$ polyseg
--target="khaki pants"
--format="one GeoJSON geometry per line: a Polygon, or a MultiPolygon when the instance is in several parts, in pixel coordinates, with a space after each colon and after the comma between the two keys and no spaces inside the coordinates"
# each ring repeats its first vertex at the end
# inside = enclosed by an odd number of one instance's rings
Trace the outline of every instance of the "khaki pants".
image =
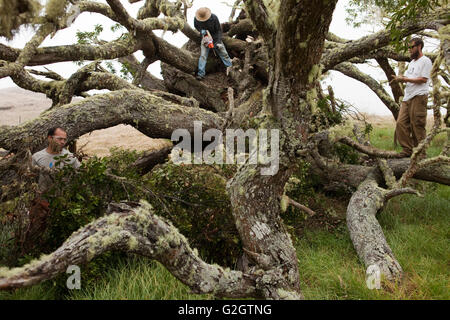
{"type": "Polygon", "coordinates": [[[404,152],[411,154],[414,147],[417,147],[420,141],[426,137],[426,130],[425,130],[427,111],[427,95],[419,95],[421,96],[416,96],[407,101],[403,101],[398,116],[396,126],[396,136],[399,143],[402,147],[404,152]]]}

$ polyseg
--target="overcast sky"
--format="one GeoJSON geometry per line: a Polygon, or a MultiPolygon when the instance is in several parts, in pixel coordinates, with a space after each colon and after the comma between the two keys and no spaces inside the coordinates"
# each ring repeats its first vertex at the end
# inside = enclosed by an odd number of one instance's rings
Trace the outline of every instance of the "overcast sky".
{"type": "MultiPolygon", "coordinates": [[[[371,90],[364,85],[337,72],[332,72],[326,83],[333,86],[336,96],[345,100],[357,107],[359,111],[382,115],[391,113],[371,90]]],[[[105,27],[99,38],[105,40],[111,40],[118,37],[118,33],[111,32],[110,27],[116,23],[101,15],[94,13],[82,13],[71,27],[57,32],[53,38],[48,37],[40,46],[66,45],[76,43],[76,31],[92,31],[94,25],[101,24],[105,27]]],[[[374,30],[364,29],[355,29],[347,25],[345,21],[345,7],[348,0],[340,0],[333,16],[330,31],[346,39],[357,39],[374,30]]],[[[221,0],[194,0],[194,6],[188,12],[188,23],[193,27],[194,12],[200,7],[207,6],[218,16],[221,22],[227,21],[232,9],[224,3],[233,4],[234,0],[225,1],[221,0]]],[[[24,28],[11,42],[0,37],[0,42],[16,48],[23,48],[26,42],[30,40],[33,34],[32,30],[24,28]]],[[[45,66],[67,78],[79,68],[72,62],[50,64],[45,66]]],[[[164,35],[164,39],[179,47],[180,47],[188,40],[180,31],[175,34],[168,32],[164,35]]],[[[138,10],[142,5],[142,1],[130,5],[127,0],[121,1],[132,16],[136,16],[138,10]]],[[[380,79],[385,78],[381,70],[372,67],[364,66],[360,69],[380,79]]],[[[159,62],[155,62],[147,69],[157,77],[161,77],[159,62]]],[[[17,86],[8,78],[2,78],[0,82],[0,88],[12,87],[17,86]]],[[[143,56],[139,51],[136,56],[139,60],[143,60],[143,56]]],[[[33,69],[44,70],[41,66],[33,69]]],[[[157,31],[158,36],[163,33],[157,31]]]]}

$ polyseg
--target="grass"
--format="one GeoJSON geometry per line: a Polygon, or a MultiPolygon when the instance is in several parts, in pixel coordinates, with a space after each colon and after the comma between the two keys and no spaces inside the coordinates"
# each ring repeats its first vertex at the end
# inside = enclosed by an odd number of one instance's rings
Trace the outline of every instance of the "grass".
{"type": "MultiPolygon", "coordinates": [[[[389,150],[394,150],[399,152],[403,149],[399,145],[395,146],[393,138],[394,134],[395,128],[388,127],[386,128],[376,128],[371,132],[370,136],[370,140],[372,145],[380,149],[389,150]]],[[[432,157],[437,156],[440,152],[446,140],[446,134],[447,133],[443,132],[435,136],[430,146],[427,151],[427,157],[432,157]]]]}
{"type": "Polygon", "coordinates": [[[95,286],[72,291],[67,298],[71,300],[108,300],[112,299],[117,300],[155,300],[182,299],[186,300],[211,299],[210,295],[198,295],[190,293],[190,289],[177,280],[167,269],[157,262],[147,259],[139,257],[131,257],[128,259],[120,261],[118,265],[106,272],[104,277],[95,286]]]}
{"type": "MultiPolygon", "coordinates": [[[[358,258],[352,244],[344,220],[332,232],[315,226],[304,230],[303,235],[295,244],[299,263],[301,287],[306,299],[450,299],[450,225],[448,215],[450,211],[450,187],[426,182],[417,182],[416,187],[424,194],[423,198],[410,195],[403,195],[391,200],[383,211],[377,215],[388,242],[404,271],[404,276],[401,282],[396,284],[384,283],[381,290],[368,290],[365,281],[365,268],[358,258]]],[[[212,295],[195,295],[158,263],[144,258],[133,257],[123,260],[106,270],[99,281],[88,287],[84,287],[80,290],[71,291],[63,298],[68,299],[153,299],[212,299],[212,295]]],[[[51,280],[31,288],[15,290],[11,292],[0,292],[0,299],[54,299],[57,295],[51,280]]],[[[371,135],[372,144],[379,148],[394,150],[392,128],[376,129],[371,135]]],[[[438,135],[428,151],[428,156],[433,156],[438,154],[445,140],[445,135],[438,135]]]]}

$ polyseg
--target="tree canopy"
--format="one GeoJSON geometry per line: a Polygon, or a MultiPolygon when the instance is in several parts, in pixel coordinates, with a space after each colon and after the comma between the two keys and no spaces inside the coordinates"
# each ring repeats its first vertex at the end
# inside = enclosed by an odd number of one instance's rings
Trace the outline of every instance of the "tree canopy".
{"type": "MultiPolygon", "coordinates": [[[[107,215],[90,223],[73,234],[54,252],[21,268],[0,270],[0,289],[33,285],[65,271],[68,265],[87,262],[109,250],[120,250],[139,254],[159,261],[177,278],[198,293],[212,293],[218,297],[284,299],[302,299],[297,257],[291,238],[280,216],[287,203],[285,188],[294,171],[302,161],[308,162],[310,171],[329,189],[346,189],[352,193],[347,212],[347,225],[357,254],[366,267],[377,266],[387,279],[394,281],[402,276],[402,269],[385,238],[376,216],[390,198],[403,193],[419,194],[409,184],[411,177],[450,185],[450,164],[448,140],[440,156],[427,159],[421,157],[435,135],[449,128],[448,109],[442,124],[441,108],[448,108],[449,9],[446,0],[426,1],[352,1],[354,14],[378,5],[383,29],[355,40],[342,39],[328,31],[337,0],[245,0],[234,3],[243,9],[236,18],[233,11],[229,22],[222,23],[223,41],[234,62],[227,77],[219,59],[212,57],[208,60],[206,81],[198,81],[195,77],[199,52],[200,35],[185,19],[193,1],[128,0],[143,3],[136,17],[131,16],[120,0],[108,0],[104,3],[82,0],[48,0],[42,10],[35,0],[0,1],[1,36],[11,39],[21,25],[32,25],[36,31],[31,40],[21,49],[0,44],[0,78],[9,77],[21,88],[46,94],[52,101],[52,106],[38,118],[18,126],[0,126],[0,146],[12,155],[0,161],[0,179],[5,186],[17,186],[13,191],[2,190],[2,201],[7,201],[27,191],[28,186],[18,183],[24,173],[38,169],[27,166],[29,155],[45,147],[47,129],[56,124],[65,128],[71,141],[91,131],[127,123],[149,137],[170,139],[175,129],[182,128],[194,136],[197,120],[202,122],[202,133],[213,128],[225,133],[227,129],[279,130],[279,169],[272,175],[260,174],[268,163],[246,161],[238,167],[226,184],[234,222],[243,248],[243,267],[232,270],[202,260],[183,235],[168,220],[157,215],[147,202],[110,204],[107,215]],[[404,71],[404,63],[411,60],[399,44],[412,35],[439,39],[438,51],[426,53],[433,61],[432,79],[433,89],[429,103],[434,111],[434,125],[427,137],[415,150],[410,159],[401,158],[396,152],[376,149],[368,143],[363,126],[342,116],[339,102],[334,97],[332,87],[322,88],[321,81],[331,69],[361,82],[371,89],[397,119],[403,89],[400,84],[390,81],[393,76],[404,71]],[[70,45],[46,47],[40,46],[46,38],[66,28],[82,13],[94,12],[107,17],[127,30],[117,39],[107,42],[97,38],[100,28],[78,35],[78,42],[70,45]],[[64,61],[90,62],[66,79],[52,71],[36,71],[31,68],[64,61]],[[329,152],[334,145],[347,145],[359,153],[359,160],[354,163],[343,163],[329,152]],[[155,34],[155,30],[180,31],[190,39],[182,48],[177,48],[155,34]],[[387,78],[380,81],[359,70],[358,64],[378,63],[387,78]],[[118,59],[129,78],[122,78],[101,66],[100,61],[118,59]],[[163,80],[156,78],[146,70],[156,60],[161,62],[163,80]],[[108,89],[107,93],[90,95],[91,89],[108,89]],[[140,50],[145,58],[140,62],[134,54],[140,50]],[[72,102],[74,96],[84,97],[81,101],[72,102]],[[35,75],[46,76],[47,80],[38,79],[35,75]]],[[[157,162],[172,161],[159,154],[157,162]]]]}

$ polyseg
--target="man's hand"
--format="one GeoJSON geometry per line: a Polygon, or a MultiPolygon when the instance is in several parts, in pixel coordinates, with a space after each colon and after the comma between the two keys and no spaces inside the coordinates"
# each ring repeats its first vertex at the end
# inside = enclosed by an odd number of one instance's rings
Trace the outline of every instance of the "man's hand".
{"type": "Polygon", "coordinates": [[[406,82],[406,78],[403,76],[393,76],[392,80],[390,81],[389,82],[389,83],[396,82],[406,82]]]}

